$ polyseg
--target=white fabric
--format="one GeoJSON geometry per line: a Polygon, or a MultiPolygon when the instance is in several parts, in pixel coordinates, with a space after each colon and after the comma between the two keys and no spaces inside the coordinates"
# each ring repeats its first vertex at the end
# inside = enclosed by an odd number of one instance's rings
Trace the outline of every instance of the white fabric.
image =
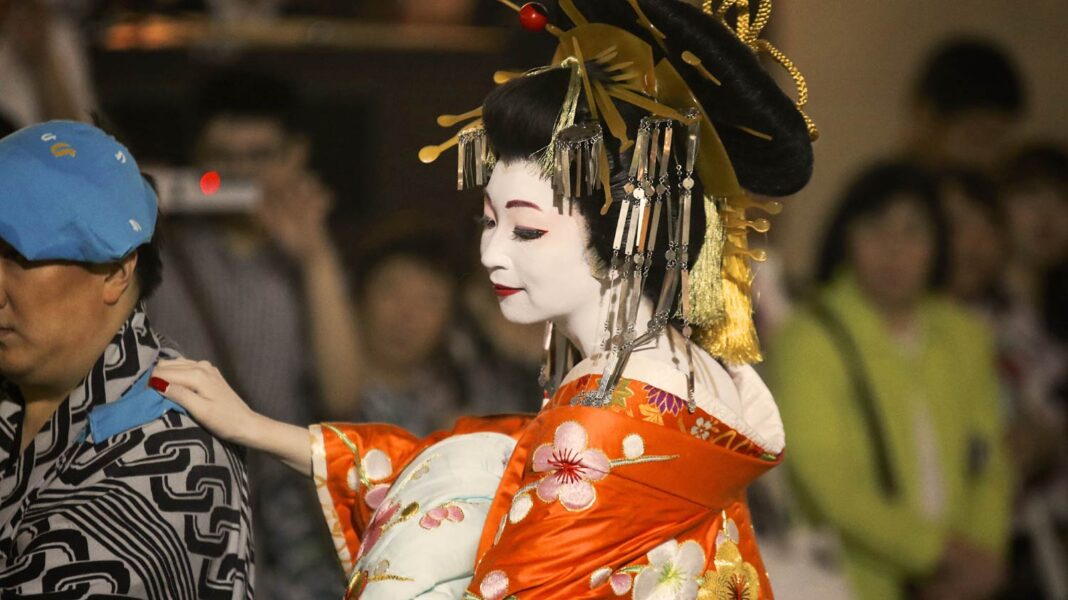
{"type": "Polygon", "coordinates": [[[370,580],[361,597],[365,600],[396,600],[416,598],[423,600],[461,598],[472,576],[478,543],[489,508],[515,444],[513,439],[502,434],[484,432],[453,436],[431,446],[418,455],[399,476],[372,519],[371,529],[382,512],[399,505],[401,511],[417,502],[419,508],[407,519],[400,518],[400,514],[384,523],[381,536],[357,561],[356,569],[370,573],[370,580]],[[427,528],[423,520],[428,511],[447,504],[459,507],[464,513],[463,521],[443,520],[437,527],[427,528]]]}
{"type": "MultiPolygon", "coordinates": [[[[747,365],[724,367],[710,357],[694,355],[695,382],[695,401],[698,407],[744,435],[769,453],[777,454],[785,448],[785,433],[778,409],[768,388],[753,368],[747,365]]],[[[687,396],[686,374],[661,361],[648,359],[634,353],[629,359],[625,368],[624,377],[635,379],[659,388],[682,398],[687,396]]],[[[587,359],[575,366],[564,379],[565,384],[585,375],[601,375],[604,369],[603,361],[587,359]]]]}

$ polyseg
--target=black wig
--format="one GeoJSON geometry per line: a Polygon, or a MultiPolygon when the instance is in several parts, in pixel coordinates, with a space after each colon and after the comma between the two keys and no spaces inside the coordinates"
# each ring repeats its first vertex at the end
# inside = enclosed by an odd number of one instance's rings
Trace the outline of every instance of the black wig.
{"type": "MultiPolygon", "coordinates": [[[[681,0],[639,0],[640,8],[665,36],[666,53],[638,21],[629,3],[599,0],[575,0],[576,7],[592,22],[608,23],[645,40],[653,49],[655,63],[666,57],[682,76],[714,124],[733,165],[738,181],[745,189],[763,195],[782,196],[796,192],[807,183],[812,171],[812,150],[807,126],[796,107],[761,65],[755,53],[735,36],[724,24],[681,0]],[[683,51],[692,51],[723,84],[715,85],[681,60],[683,51]],[[743,127],[769,134],[771,141],[745,132],[743,127]]],[[[571,78],[568,69],[554,69],[536,75],[516,78],[494,90],[484,101],[483,117],[489,142],[502,162],[530,159],[548,146],[571,78]]],[[[610,258],[613,233],[624,194],[631,153],[620,151],[618,139],[605,135],[613,202],[607,215],[600,215],[601,202],[597,195],[581,198],[576,206],[589,225],[591,246],[605,264],[610,258]]],[[[691,222],[690,256],[698,256],[703,242],[706,221],[702,202],[696,202],[691,222]]],[[[624,102],[615,103],[627,126],[629,138],[633,139],[645,112],[624,102]]],[[[658,290],[663,271],[663,256],[654,256],[647,290],[658,290]]],[[[570,23],[555,3],[549,8],[552,22],[562,25],[570,23]]],[[[576,123],[591,118],[584,97],[580,99],[576,123]]],[[[592,79],[607,79],[596,63],[586,64],[592,79]]],[[[682,155],[685,136],[675,135],[675,156],[682,155]]],[[[703,188],[697,175],[694,196],[701,199],[703,188]]]]}

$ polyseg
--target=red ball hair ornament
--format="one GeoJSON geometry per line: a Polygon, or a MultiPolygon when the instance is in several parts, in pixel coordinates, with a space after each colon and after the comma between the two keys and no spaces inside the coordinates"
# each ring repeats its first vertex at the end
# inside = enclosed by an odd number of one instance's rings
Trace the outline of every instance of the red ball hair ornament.
{"type": "Polygon", "coordinates": [[[519,12],[520,24],[526,30],[532,32],[539,32],[543,31],[548,23],[548,11],[542,4],[535,2],[528,2],[522,6],[519,12]]]}

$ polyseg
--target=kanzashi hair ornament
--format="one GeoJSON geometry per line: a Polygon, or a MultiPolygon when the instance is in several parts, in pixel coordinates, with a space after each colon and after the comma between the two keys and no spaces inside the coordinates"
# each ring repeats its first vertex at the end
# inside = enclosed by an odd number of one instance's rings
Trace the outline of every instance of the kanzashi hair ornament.
{"type": "Polygon", "coordinates": [[[480,120],[460,131],[458,138],[457,190],[471,189],[485,186],[488,181],[496,162],[496,158],[489,145],[484,126],[480,120]]]}
{"type": "MultiPolygon", "coordinates": [[[[752,317],[750,260],[764,259],[764,251],[748,247],[747,233],[768,231],[768,219],[747,216],[748,209],[776,215],[783,205],[748,196],[717,128],[730,127],[770,144],[783,144],[802,130],[750,126],[735,119],[720,123],[703,103],[710,87],[728,95],[740,84],[735,72],[728,81],[716,54],[704,52],[697,40],[663,22],[648,19],[661,11],[654,0],[614,0],[634,12],[626,26],[591,18],[603,12],[597,2],[589,3],[590,19],[578,9],[578,0],[555,0],[561,15],[561,26],[549,22],[550,12],[533,2],[521,6],[509,0],[498,0],[518,13],[524,28],[551,34],[559,40],[551,64],[522,73],[500,71],[493,76],[498,85],[560,69],[570,70],[567,88],[548,144],[530,156],[551,183],[560,208],[569,212],[600,189],[604,196],[600,214],[618,210],[605,277],[607,288],[602,345],[607,357],[602,385],[582,402],[600,406],[614,389],[631,350],[654,337],[675,319],[682,334],[727,364],[752,363],[761,358],[752,317]],[[636,327],[643,290],[659,253],[667,263],[648,330],[640,336],[636,327]],[[624,185],[613,197],[610,165],[622,162],[624,185]],[[688,223],[696,218],[705,224],[698,253],[688,223]],[[646,115],[637,130],[622,116],[633,107],[646,115]],[[702,82],[690,86],[687,68],[702,82]],[[693,53],[677,46],[690,45],[693,53]]],[[[797,83],[797,109],[802,113],[808,96],[803,77],[779,50],[759,37],[771,14],[771,0],[710,0],[703,3],[704,12],[724,24],[735,38],[755,53],[767,55],[785,67],[797,83]]],[[[438,122],[444,127],[460,126],[460,133],[444,143],[422,149],[419,157],[428,162],[453,145],[458,145],[457,182],[462,189],[487,184],[496,158],[480,119],[481,108],[457,115],[443,115],[438,122]]],[[[567,352],[556,352],[558,335],[547,341],[549,384],[562,373],[553,368],[568,362],[567,352]]],[[[688,401],[693,410],[693,358],[689,356],[688,401]]],[[[805,116],[811,138],[816,130],[805,116]]]]}

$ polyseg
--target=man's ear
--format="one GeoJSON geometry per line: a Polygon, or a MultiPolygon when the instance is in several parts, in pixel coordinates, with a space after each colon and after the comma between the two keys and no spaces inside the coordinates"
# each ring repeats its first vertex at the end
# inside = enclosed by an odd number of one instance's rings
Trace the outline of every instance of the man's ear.
{"type": "Polygon", "coordinates": [[[103,289],[103,299],[106,304],[111,305],[117,304],[130,288],[136,294],[136,267],[138,259],[138,254],[135,250],[119,262],[108,264],[103,289]]]}

